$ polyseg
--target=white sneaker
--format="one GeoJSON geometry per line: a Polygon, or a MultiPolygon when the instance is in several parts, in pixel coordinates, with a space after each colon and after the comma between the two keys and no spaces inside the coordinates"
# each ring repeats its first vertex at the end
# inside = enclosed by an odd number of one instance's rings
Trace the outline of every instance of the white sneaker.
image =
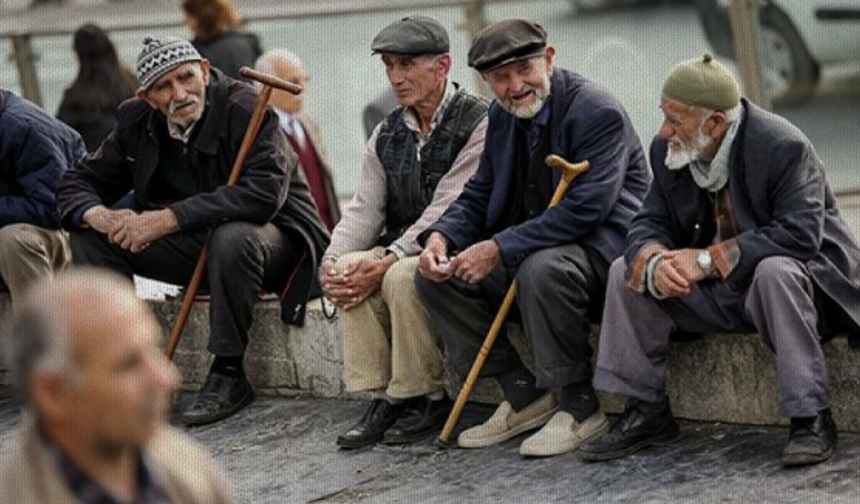
{"type": "Polygon", "coordinates": [[[557,407],[557,402],[552,393],[548,392],[543,396],[518,412],[514,412],[508,401],[503,401],[488,421],[482,424],[465,430],[458,436],[458,445],[463,448],[480,448],[502,443],[524,432],[538,428],[547,422],[553,415],[557,407]]]}
{"type": "Polygon", "coordinates": [[[602,411],[599,410],[580,423],[569,413],[564,411],[557,412],[542,429],[524,441],[520,447],[520,454],[527,457],[546,457],[564,453],[578,449],[581,445],[602,436],[608,430],[609,424],[608,420],[602,411]]]}

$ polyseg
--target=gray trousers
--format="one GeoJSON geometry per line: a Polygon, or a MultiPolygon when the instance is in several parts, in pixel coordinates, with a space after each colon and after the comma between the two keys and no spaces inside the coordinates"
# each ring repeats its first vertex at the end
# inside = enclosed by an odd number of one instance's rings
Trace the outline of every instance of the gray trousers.
{"type": "Polygon", "coordinates": [[[783,414],[789,417],[812,417],[829,404],[826,365],[817,328],[818,317],[814,302],[814,287],[806,267],[799,261],[785,257],[769,257],[761,261],[756,268],[751,284],[746,291],[733,291],[720,281],[706,281],[695,285],[688,296],[658,301],[630,290],[625,283],[626,266],[623,259],[615,260],[610,269],[594,382],[596,389],[624,396],[655,402],[664,399],[670,333],[676,329],[695,333],[724,332],[758,332],[763,342],[775,355],[783,414]]]}
{"type": "MultiPolygon", "coordinates": [[[[218,226],[212,234],[209,243],[208,272],[204,284],[210,290],[210,337],[208,348],[212,354],[223,356],[242,356],[248,341],[247,334],[252,321],[253,307],[261,291],[277,292],[282,286],[305,245],[301,239],[271,224],[260,225],[243,222],[229,222],[218,226]]],[[[85,264],[109,268],[130,277],[134,274],[178,285],[185,285],[189,282],[206,237],[206,232],[172,234],[155,241],[147,248],[136,255],[110,243],[104,235],[88,228],[71,232],[70,239],[74,264],[85,264]]]]}
{"type": "MultiPolygon", "coordinates": [[[[576,245],[565,245],[537,251],[524,260],[514,274],[517,284],[516,306],[511,312],[518,311],[525,335],[534,352],[537,383],[538,387],[559,387],[588,380],[592,378],[591,359],[593,352],[588,341],[588,314],[598,312],[603,297],[607,266],[600,257],[576,245]]],[[[451,367],[464,378],[471,368],[509,286],[512,273],[500,265],[479,284],[472,285],[454,278],[440,284],[416,275],[416,288],[447,349],[451,367]]],[[[507,337],[503,328],[483,368],[482,376],[494,376],[523,366],[521,359],[507,337]]]]}

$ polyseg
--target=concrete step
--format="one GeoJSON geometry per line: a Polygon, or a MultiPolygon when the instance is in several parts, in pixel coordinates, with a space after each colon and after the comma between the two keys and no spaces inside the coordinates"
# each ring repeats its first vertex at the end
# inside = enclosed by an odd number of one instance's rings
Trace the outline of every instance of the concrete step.
{"type": "MultiPolygon", "coordinates": [[[[785,423],[780,414],[773,356],[765,349],[755,334],[713,334],[695,341],[673,343],[671,348],[669,389],[673,410],[678,417],[696,420],[765,425],[785,423]]],[[[341,374],[343,362],[339,322],[325,320],[318,300],[313,300],[309,307],[305,327],[291,327],[279,321],[279,304],[276,300],[257,303],[246,359],[246,368],[251,382],[258,394],[287,396],[306,395],[330,398],[359,398],[364,396],[345,393],[341,374]]],[[[860,368],[860,352],[850,348],[841,336],[825,345],[832,396],[832,406],[837,425],[843,430],[860,431],[860,368]]],[[[199,301],[193,308],[174,359],[183,373],[186,388],[195,389],[201,386],[207,372],[210,358],[206,348],[208,337],[208,303],[199,301]]],[[[152,306],[165,331],[165,341],[179,311],[179,303],[175,301],[152,302],[152,306]]],[[[501,398],[497,386],[491,381],[482,380],[472,397],[481,402],[498,402],[501,398]]],[[[611,412],[619,412],[623,404],[616,398],[603,397],[604,407],[611,412]]],[[[0,295],[0,321],[8,318],[9,296],[0,295]]],[[[514,326],[510,332],[517,347],[527,354],[521,335],[514,326]]],[[[458,380],[449,375],[449,395],[456,396],[458,380]]],[[[0,385],[9,382],[4,366],[0,366],[0,385]]],[[[592,338],[596,348],[596,327],[592,338]]]]}

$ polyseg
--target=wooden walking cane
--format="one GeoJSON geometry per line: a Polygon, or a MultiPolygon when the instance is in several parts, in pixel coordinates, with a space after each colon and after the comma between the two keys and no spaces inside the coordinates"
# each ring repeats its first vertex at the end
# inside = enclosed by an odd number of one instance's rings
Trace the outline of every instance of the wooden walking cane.
{"type": "MultiPolygon", "coordinates": [[[[243,166],[259,131],[270,96],[274,87],[296,95],[302,92],[302,87],[274,76],[256,71],[246,67],[241,67],[240,74],[245,77],[254,80],[262,84],[259,93],[256,104],[226,185],[231,187],[237,183],[241,175],[243,166]]],[[[172,359],[188,317],[195,297],[199,289],[205,272],[208,255],[208,242],[212,232],[210,229],[191,279],[184,295],[180,311],[171,333],[165,352],[168,359],[172,359]]]]}
{"type": "MultiPolygon", "coordinates": [[[[441,445],[447,445],[450,437],[459,419],[492,347],[505,321],[516,296],[516,283],[512,282],[478,354],[442,430],[438,440],[441,445]]],[[[589,169],[588,161],[577,163],[570,163],[557,155],[553,154],[546,157],[545,163],[549,166],[562,171],[562,175],[549,204],[548,209],[556,206],[564,196],[570,183],[579,175],[589,169]]]]}

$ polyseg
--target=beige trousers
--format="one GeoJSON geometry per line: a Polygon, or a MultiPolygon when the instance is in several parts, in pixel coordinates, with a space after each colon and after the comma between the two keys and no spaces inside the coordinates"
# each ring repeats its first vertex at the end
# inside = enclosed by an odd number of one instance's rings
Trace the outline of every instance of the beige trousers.
{"type": "MultiPolygon", "coordinates": [[[[402,399],[415,397],[443,390],[443,360],[439,341],[414,286],[418,257],[400,259],[390,267],[383,279],[381,290],[356,307],[341,312],[341,324],[343,336],[345,382],[348,391],[384,389],[390,397],[402,399]]],[[[385,248],[377,247],[372,250],[347,254],[338,260],[337,267],[341,272],[351,263],[360,259],[376,259],[384,256],[385,248]]]]}
{"type": "Polygon", "coordinates": [[[10,292],[14,304],[20,300],[26,290],[41,278],[50,277],[66,268],[70,262],[71,256],[67,235],[64,231],[47,229],[24,223],[17,223],[0,227],[0,286],[5,285],[10,292]]]}

